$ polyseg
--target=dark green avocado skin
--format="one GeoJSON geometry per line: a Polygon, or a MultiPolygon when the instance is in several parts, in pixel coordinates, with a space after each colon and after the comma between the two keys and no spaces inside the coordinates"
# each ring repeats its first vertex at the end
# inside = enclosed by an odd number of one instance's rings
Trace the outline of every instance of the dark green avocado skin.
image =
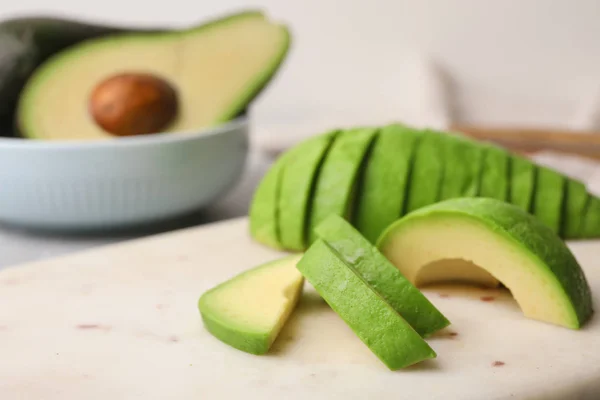
{"type": "Polygon", "coordinates": [[[51,56],[73,45],[92,38],[122,33],[149,32],[164,32],[168,29],[154,28],[139,28],[91,23],[74,19],[45,16],[19,16],[0,21],[0,136],[15,136],[14,115],[20,93],[25,84],[36,68],[51,56]]]}

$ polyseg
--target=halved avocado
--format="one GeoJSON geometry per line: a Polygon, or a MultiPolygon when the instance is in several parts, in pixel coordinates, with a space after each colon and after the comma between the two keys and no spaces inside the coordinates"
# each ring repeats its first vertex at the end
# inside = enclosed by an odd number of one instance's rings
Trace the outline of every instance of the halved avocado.
{"type": "Polygon", "coordinates": [[[279,212],[278,203],[281,190],[283,169],[288,153],[279,157],[266,173],[254,193],[249,212],[249,217],[250,233],[255,240],[268,246],[276,248],[281,248],[280,234],[279,229],[279,212]]]}
{"type": "Polygon", "coordinates": [[[177,32],[115,35],[86,41],[57,54],[41,65],[28,82],[22,93],[17,112],[18,124],[22,135],[29,138],[52,139],[99,139],[128,134],[112,131],[101,120],[119,119],[119,123],[126,127],[135,124],[128,119],[136,117],[129,110],[145,106],[149,107],[141,118],[136,118],[136,123],[144,123],[164,112],[170,117],[157,126],[162,131],[189,132],[221,123],[239,114],[260,91],[275,73],[288,51],[290,36],[286,27],[272,22],[259,12],[247,12],[215,20],[197,27],[177,32]],[[123,77],[151,78],[143,80],[118,79],[123,77]],[[155,105],[162,97],[167,97],[167,101],[155,105]],[[164,110],[163,103],[175,110],[164,110]]]}
{"type": "Polygon", "coordinates": [[[377,140],[374,144],[366,164],[359,193],[357,195],[357,203],[355,219],[355,226],[368,240],[374,243],[385,228],[401,216],[406,202],[407,187],[410,179],[410,172],[416,146],[422,132],[397,124],[393,124],[382,129],[377,140]]]}
{"type": "Polygon", "coordinates": [[[600,198],[596,197],[590,194],[587,203],[586,210],[583,216],[582,223],[582,229],[581,233],[578,237],[585,238],[596,238],[600,237],[600,198]]]}
{"type": "Polygon", "coordinates": [[[511,173],[510,180],[510,202],[515,205],[528,212],[532,210],[535,191],[535,187],[537,170],[535,165],[528,160],[518,155],[511,155],[510,160],[510,169],[511,173]]]}
{"type": "Polygon", "coordinates": [[[509,197],[509,155],[505,150],[493,145],[486,145],[483,164],[481,183],[480,196],[497,199],[503,201],[507,201],[509,197]]]}
{"type": "Polygon", "coordinates": [[[474,146],[472,141],[466,139],[460,136],[448,133],[445,137],[447,142],[444,157],[446,166],[441,189],[440,200],[461,197],[470,197],[477,196],[480,190],[482,165],[484,152],[482,146],[474,146]]]}
{"type": "Polygon", "coordinates": [[[283,248],[290,250],[302,250],[306,249],[307,217],[311,197],[314,188],[314,184],[323,160],[337,132],[333,132],[308,139],[291,150],[286,155],[288,159],[283,170],[280,192],[278,202],[278,230],[280,234],[280,241],[283,248]]]}
{"type": "Polygon", "coordinates": [[[311,204],[308,227],[308,244],[313,243],[317,238],[314,228],[332,214],[347,218],[349,218],[352,211],[354,197],[356,193],[360,168],[371,144],[375,138],[378,130],[374,128],[359,128],[341,132],[337,136],[325,158],[317,179],[311,204]]]}
{"type": "Polygon", "coordinates": [[[588,199],[588,194],[585,185],[581,182],[574,179],[568,179],[566,184],[564,204],[564,210],[562,222],[562,236],[567,239],[576,238],[579,236],[582,228],[583,214],[585,211],[588,199]]]}
{"type": "Polygon", "coordinates": [[[413,164],[408,192],[408,201],[404,211],[409,212],[434,203],[440,198],[446,160],[444,159],[446,143],[442,133],[426,130],[421,137],[417,146],[413,164]]]}
{"type": "Polygon", "coordinates": [[[547,225],[556,233],[560,232],[563,210],[563,206],[565,191],[566,180],[564,176],[553,170],[542,166],[538,166],[536,185],[536,191],[534,201],[533,214],[541,221],[547,225]]]}
{"type": "Polygon", "coordinates": [[[528,317],[574,329],[580,328],[593,313],[590,289],[583,271],[566,245],[554,232],[532,215],[511,204],[488,198],[463,198],[444,201],[414,212],[391,225],[382,236],[378,243],[379,250],[412,282],[418,282],[419,275],[432,265],[437,263],[462,261],[476,265],[500,280],[511,292],[524,313],[528,317]]]}

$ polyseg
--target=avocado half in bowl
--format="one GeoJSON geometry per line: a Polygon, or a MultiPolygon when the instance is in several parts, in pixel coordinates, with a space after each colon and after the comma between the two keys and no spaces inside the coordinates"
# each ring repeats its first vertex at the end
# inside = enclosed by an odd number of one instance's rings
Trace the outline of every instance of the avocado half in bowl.
{"type": "Polygon", "coordinates": [[[94,37],[53,54],[34,71],[21,92],[14,118],[17,131],[23,139],[0,138],[0,221],[22,225],[55,229],[91,229],[107,227],[123,227],[163,220],[199,209],[225,192],[242,172],[248,149],[248,127],[246,113],[254,99],[269,83],[286,57],[291,42],[287,26],[271,21],[260,11],[243,11],[184,29],[156,32],[132,32],[94,37]]]}

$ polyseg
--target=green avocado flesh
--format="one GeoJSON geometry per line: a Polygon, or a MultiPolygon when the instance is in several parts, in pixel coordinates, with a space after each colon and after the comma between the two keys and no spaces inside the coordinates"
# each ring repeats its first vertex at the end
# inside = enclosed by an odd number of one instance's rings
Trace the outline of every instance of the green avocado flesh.
{"type": "Polygon", "coordinates": [[[281,248],[280,235],[278,228],[279,213],[278,210],[278,201],[280,193],[282,174],[287,154],[283,154],[267,172],[259,184],[254,194],[249,213],[250,219],[250,232],[252,237],[259,242],[271,247],[277,248],[281,248]]]}
{"type": "Polygon", "coordinates": [[[495,277],[509,289],[525,315],[530,318],[574,329],[580,328],[593,314],[590,289],[583,272],[573,255],[561,239],[549,228],[534,217],[514,205],[488,198],[464,198],[444,201],[417,211],[392,224],[380,238],[378,248],[412,283],[418,282],[420,275],[433,265],[447,262],[467,261],[485,270],[495,277]]]}
{"type": "Polygon", "coordinates": [[[566,184],[566,189],[565,193],[564,206],[565,210],[564,217],[562,221],[562,236],[567,239],[576,238],[580,235],[582,227],[582,218],[588,199],[588,194],[585,185],[581,182],[573,179],[569,179],[566,184]]]}
{"type": "Polygon", "coordinates": [[[408,203],[405,210],[409,212],[436,202],[440,197],[444,171],[444,164],[445,142],[443,134],[427,130],[423,134],[418,143],[412,169],[408,192],[408,203]]]}
{"type": "Polygon", "coordinates": [[[380,233],[401,215],[406,201],[406,190],[410,177],[410,170],[415,147],[421,134],[415,130],[396,124],[381,129],[377,140],[374,144],[368,159],[362,181],[361,189],[358,196],[355,220],[355,225],[370,242],[375,243],[380,233]]]}
{"type": "Polygon", "coordinates": [[[553,232],[560,233],[561,222],[566,181],[565,177],[554,171],[539,165],[538,169],[536,183],[536,191],[534,201],[533,214],[541,221],[551,228],[553,232]]]}
{"type": "Polygon", "coordinates": [[[289,250],[303,250],[306,246],[306,225],[309,203],[311,198],[314,181],[328,148],[335,136],[336,131],[326,135],[321,135],[308,140],[291,150],[287,156],[287,161],[284,167],[278,206],[280,241],[283,247],[289,250]]]}
{"type": "Polygon", "coordinates": [[[96,86],[113,75],[124,72],[149,74],[167,81],[176,90],[178,102],[177,116],[167,128],[167,132],[192,132],[230,120],[244,110],[272,77],[287,54],[291,36],[286,27],[272,22],[259,12],[246,12],[223,18],[189,29],[158,33],[133,33],[107,36],[85,41],[56,54],[40,66],[31,77],[22,91],[17,110],[17,121],[22,135],[29,138],[50,139],[103,139],[115,137],[100,127],[90,115],[88,108],[90,95],[96,86]]]}
{"type": "Polygon", "coordinates": [[[526,159],[517,155],[511,155],[510,160],[510,167],[511,173],[510,182],[511,188],[509,202],[528,212],[532,210],[532,203],[534,196],[537,171],[536,166],[526,159]]]}
{"type": "MultiPolygon", "coordinates": [[[[272,190],[270,195],[256,195],[251,206],[261,211],[250,215],[251,226],[276,226],[271,231],[279,232],[276,240],[269,241],[285,249],[296,251],[305,249],[317,238],[313,229],[331,214],[342,216],[373,244],[387,226],[410,211],[447,199],[465,197],[488,197],[509,202],[534,215],[563,238],[573,239],[588,238],[600,238],[600,229],[595,222],[595,207],[589,207],[586,199],[591,196],[579,182],[532,163],[529,159],[508,153],[503,149],[456,134],[417,129],[398,124],[393,124],[380,128],[361,128],[337,133],[332,141],[330,132],[323,134],[321,142],[318,136],[289,150],[285,154],[294,154],[294,165],[286,167],[280,178],[285,194],[272,190]],[[265,224],[264,214],[271,216],[272,225],[265,224]],[[591,218],[592,222],[583,223],[591,218]]],[[[498,280],[481,269],[479,276],[481,284],[495,286],[498,280]]],[[[265,243],[264,235],[252,234],[259,242],[265,243]]],[[[263,191],[261,183],[258,190],[263,191]]]]}
{"type": "Polygon", "coordinates": [[[389,304],[422,336],[427,336],[451,324],[435,306],[386,259],[378,250],[343,218],[336,216],[332,216],[317,226],[316,231],[320,239],[330,246],[343,261],[352,267],[357,274],[389,304]]]}
{"type": "Polygon", "coordinates": [[[371,143],[376,136],[377,130],[373,128],[358,128],[360,129],[344,131],[338,134],[323,162],[316,183],[311,205],[311,211],[309,217],[308,245],[316,240],[316,235],[313,229],[331,214],[348,217],[352,208],[352,200],[355,192],[361,165],[371,143]]]}
{"type": "Polygon", "coordinates": [[[441,190],[440,200],[461,197],[472,197],[478,195],[480,188],[480,172],[482,168],[483,157],[484,153],[482,148],[478,146],[473,146],[473,142],[463,139],[465,138],[447,133],[444,160],[445,158],[445,170],[441,190]]]}
{"type": "Polygon", "coordinates": [[[297,265],[302,274],[332,308],[383,363],[391,370],[397,370],[436,356],[434,351],[408,323],[347,264],[324,241],[317,239],[297,265]]]}
{"type": "Polygon", "coordinates": [[[587,209],[584,215],[582,225],[583,225],[582,230],[580,237],[585,238],[595,238],[600,237],[600,198],[594,197],[590,195],[588,202],[587,209]]]}
{"type": "Polygon", "coordinates": [[[208,291],[201,296],[198,305],[205,327],[210,333],[223,342],[237,349],[254,354],[266,354],[295,307],[302,291],[304,279],[295,267],[301,256],[293,255],[260,266],[245,272],[227,281],[208,291]]]}
{"type": "Polygon", "coordinates": [[[480,193],[480,197],[486,197],[506,201],[509,197],[509,155],[505,150],[491,145],[487,145],[484,156],[480,193]]]}

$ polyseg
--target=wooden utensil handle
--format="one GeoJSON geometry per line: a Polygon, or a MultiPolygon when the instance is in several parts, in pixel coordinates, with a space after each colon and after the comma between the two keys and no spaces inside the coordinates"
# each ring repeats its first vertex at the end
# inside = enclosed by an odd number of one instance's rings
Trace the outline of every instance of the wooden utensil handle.
{"type": "Polygon", "coordinates": [[[459,125],[451,126],[451,130],[463,133],[473,138],[493,142],[518,152],[527,153],[531,153],[543,150],[548,150],[591,158],[593,159],[600,160],[600,132],[588,132],[535,128],[501,127],[492,127],[468,125],[459,125]]]}

